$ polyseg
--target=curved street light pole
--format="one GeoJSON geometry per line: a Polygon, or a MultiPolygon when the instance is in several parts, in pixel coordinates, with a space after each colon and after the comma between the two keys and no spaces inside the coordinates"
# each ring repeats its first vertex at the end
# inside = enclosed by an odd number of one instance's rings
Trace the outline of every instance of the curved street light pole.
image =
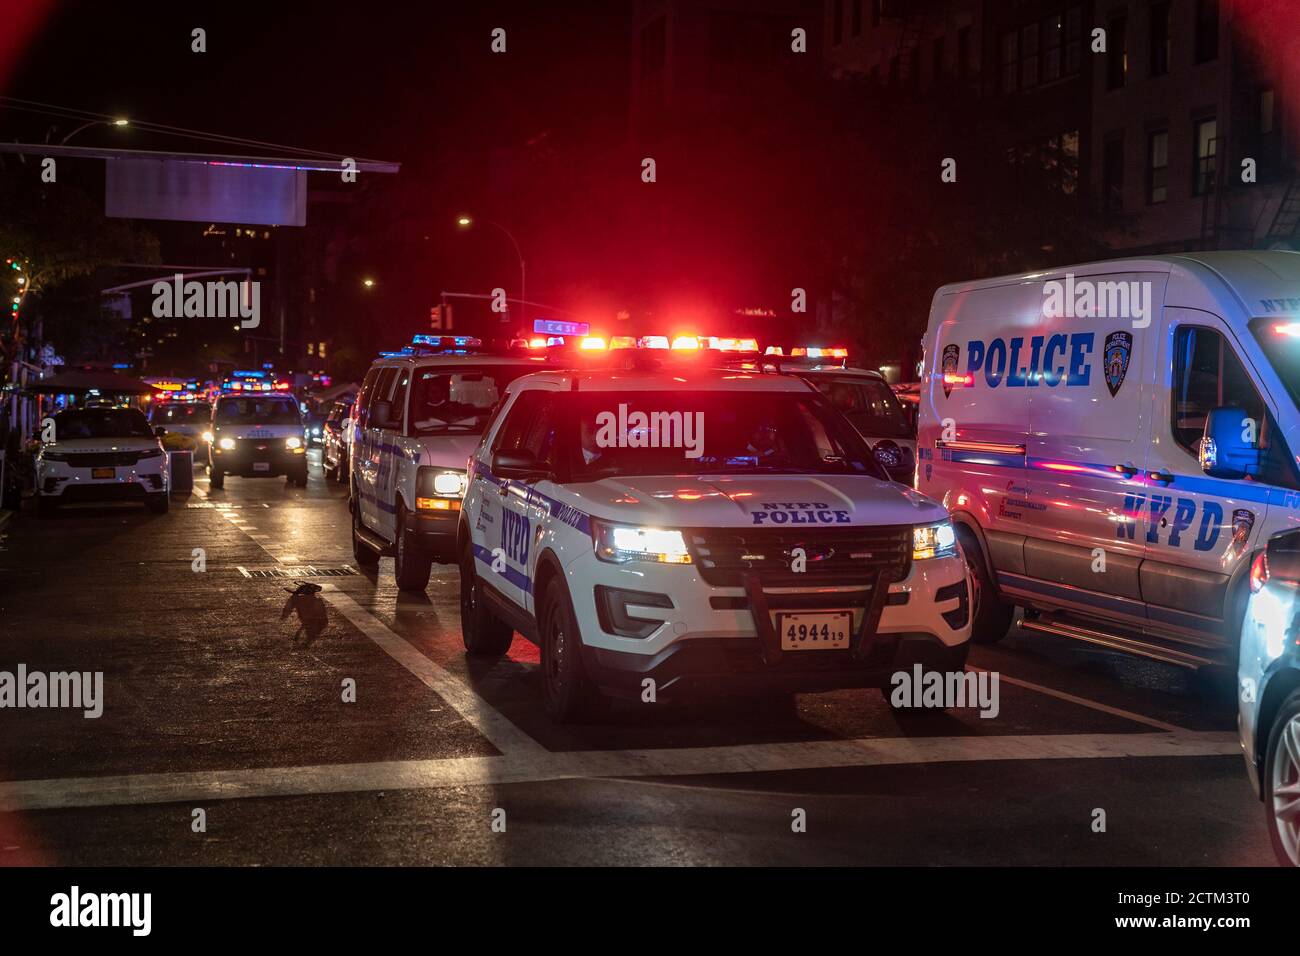
{"type": "Polygon", "coordinates": [[[526,264],[519,244],[512,233],[504,226],[494,221],[475,217],[461,217],[460,222],[461,226],[468,226],[477,221],[493,226],[505,234],[512,244],[517,255],[519,263],[521,278],[521,286],[519,298],[520,302],[520,322],[526,326],[526,264]]]}

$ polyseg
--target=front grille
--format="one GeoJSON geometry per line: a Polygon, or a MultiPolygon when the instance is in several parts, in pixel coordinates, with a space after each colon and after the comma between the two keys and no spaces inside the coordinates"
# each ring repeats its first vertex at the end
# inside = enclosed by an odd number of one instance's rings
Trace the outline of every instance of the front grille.
{"type": "Polygon", "coordinates": [[[912,549],[912,526],[845,528],[685,529],[683,533],[701,577],[712,586],[743,587],[747,576],[756,573],[763,588],[869,585],[877,572],[888,571],[892,580],[903,580],[909,571],[912,549]],[[806,570],[793,572],[794,550],[801,547],[806,555],[806,570]]]}
{"type": "Polygon", "coordinates": [[[251,461],[272,461],[276,456],[284,453],[286,448],[284,438],[270,438],[256,439],[238,438],[236,442],[236,454],[251,461]]]}
{"type": "Polygon", "coordinates": [[[79,453],[72,453],[67,456],[67,462],[70,466],[81,468],[119,466],[130,466],[136,464],[140,457],[140,452],[127,451],[129,452],[79,453]]]}

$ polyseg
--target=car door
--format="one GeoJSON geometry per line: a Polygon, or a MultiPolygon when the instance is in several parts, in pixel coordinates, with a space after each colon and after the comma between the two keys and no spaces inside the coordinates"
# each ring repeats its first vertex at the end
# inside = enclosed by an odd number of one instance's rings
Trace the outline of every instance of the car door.
{"type": "Polygon", "coordinates": [[[410,368],[399,367],[394,370],[389,396],[376,400],[389,403],[389,419],[386,428],[382,424],[378,429],[380,436],[380,450],[378,472],[376,478],[376,530],[389,541],[396,541],[396,509],[397,501],[396,486],[404,455],[401,438],[405,434],[406,415],[406,402],[410,378],[410,368]]]}
{"type": "MultiPolygon", "coordinates": [[[[1028,590],[1141,630],[1146,616],[1140,585],[1140,569],[1147,547],[1136,505],[1143,499],[1152,414],[1152,378],[1157,349],[1155,324],[1135,328],[1132,319],[1061,316],[1043,318],[1043,368],[1031,395],[1027,495],[1019,502],[1008,496],[1006,508],[1024,516],[1033,529],[1023,548],[1028,590]]],[[[1130,276],[1096,276],[1093,281],[1128,280],[1130,276]]]]}
{"type": "Polygon", "coordinates": [[[379,515],[381,509],[380,488],[379,484],[383,436],[376,413],[377,404],[387,401],[397,374],[396,367],[385,367],[381,371],[367,397],[363,416],[358,422],[358,460],[355,466],[355,474],[359,485],[358,504],[363,524],[378,532],[381,527],[379,515]]]}
{"type": "Polygon", "coordinates": [[[486,454],[487,460],[476,466],[476,475],[488,485],[479,497],[471,529],[478,574],[489,584],[521,609],[529,607],[531,540],[532,525],[528,511],[530,489],[524,482],[499,476],[491,471],[491,464],[498,453],[524,450],[543,407],[550,407],[549,393],[538,391],[524,391],[511,404],[486,454]]]}
{"type": "Polygon", "coordinates": [[[1268,503],[1278,490],[1299,488],[1294,462],[1276,425],[1277,408],[1272,397],[1257,387],[1257,378],[1232,328],[1218,316],[1197,309],[1167,309],[1168,332],[1163,337],[1159,368],[1164,369],[1164,413],[1154,416],[1155,434],[1148,463],[1145,501],[1138,502],[1148,548],[1140,579],[1151,631],[1216,643],[1230,636],[1223,628],[1229,582],[1257,543],[1267,521],[1268,503]],[[1201,471],[1198,454],[1206,417],[1213,408],[1242,407],[1264,455],[1259,477],[1234,480],[1210,478],[1201,471]]]}

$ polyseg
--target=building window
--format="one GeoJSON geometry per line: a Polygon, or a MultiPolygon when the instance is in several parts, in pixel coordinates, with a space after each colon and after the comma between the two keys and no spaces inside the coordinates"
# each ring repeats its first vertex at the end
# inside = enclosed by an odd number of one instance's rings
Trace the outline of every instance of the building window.
{"type": "Polygon", "coordinates": [[[1168,148],[1168,131],[1156,131],[1148,134],[1147,151],[1147,204],[1156,204],[1165,202],[1167,198],[1168,148]]]}
{"type": "Polygon", "coordinates": [[[862,24],[863,0],[852,0],[852,4],[851,13],[852,17],[851,26],[851,35],[858,38],[862,33],[862,24]]]}
{"type": "Polygon", "coordinates": [[[1128,69],[1127,30],[1127,16],[1116,16],[1110,20],[1107,30],[1107,90],[1120,89],[1125,85],[1128,69]]]}
{"type": "Polygon", "coordinates": [[[1217,141],[1217,124],[1215,118],[1196,122],[1194,126],[1194,149],[1193,194],[1199,196],[1213,191],[1215,183],[1217,141]]]}
{"type": "Polygon", "coordinates": [[[1041,41],[1043,49],[1042,60],[1042,74],[1044,82],[1051,82],[1060,78],[1062,69],[1061,50],[1063,40],[1062,31],[1062,19],[1060,15],[1054,15],[1043,20],[1041,24],[1041,41]]]}
{"type": "Polygon", "coordinates": [[[1197,0],[1195,44],[1195,62],[1199,64],[1217,59],[1219,43],[1219,0],[1197,0]]]}
{"type": "Polygon", "coordinates": [[[844,5],[843,0],[835,0],[832,4],[832,43],[837,46],[841,44],[843,40],[844,12],[844,5]]]}
{"type": "Polygon", "coordinates": [[[1149,31],[1150,47],[1149,53],[1150,75],[1154,77],[1168,74],[1171,57],[1170,6],[1169,2],[1160,2],[1152,5],[1150,9],[1150,27],[1149,31]]]}
{"type": "Polygon", "coordinates": [[[1124,171],[1124,141],[1122,135],[1106,139],[1103,149],[1102,178],[1103,206],[1105,212],[1110,214],[1121,213],[1123,209],[1124,171]]]}
{"type": "Polygon", "coordinates": [[[1020,36],[1022,57],[1021,62],[1021,88],[1027,88],[1037,85],[1039,81],[1039,44],[1038,23],[1033,23],[1022,28],[1020,36]]]}
{"type": "Polygon", "coordinates": [[[1015,92],[1018,88],[1019,69],[1018,54],[1018,33],[1012,32],[1005,34],[1002,38],[1000,47],[1001,55],[1001,88],[1004,93],[1015,92]]]}
{"type": "Polygon", "coordinates": [[[932,43],[932,74],[934,82],[938,83],[942,81],[946,75],[945,52],[945,38],[941,36],[935,38],[932,43]]]}

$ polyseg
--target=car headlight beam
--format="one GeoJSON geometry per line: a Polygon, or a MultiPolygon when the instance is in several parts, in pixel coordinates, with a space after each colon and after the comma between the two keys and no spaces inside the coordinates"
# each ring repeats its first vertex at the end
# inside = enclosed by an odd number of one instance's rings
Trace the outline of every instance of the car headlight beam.
{"type": "Polygon", "coordinates": [[[931,524],[913,527],[913,560],[921,560],[933,558],[954,556],[956,552],[956,535],[951,519],[931,524]]]}
{"type": "Polygon", "coordinates": [[[677,530],[623,525],[592,519],[593,542],[597,558],[614,563],[624,563],[630,561],[644,561],[675,564],[691,564],[692,559],[681,532],[677,530]]]}

